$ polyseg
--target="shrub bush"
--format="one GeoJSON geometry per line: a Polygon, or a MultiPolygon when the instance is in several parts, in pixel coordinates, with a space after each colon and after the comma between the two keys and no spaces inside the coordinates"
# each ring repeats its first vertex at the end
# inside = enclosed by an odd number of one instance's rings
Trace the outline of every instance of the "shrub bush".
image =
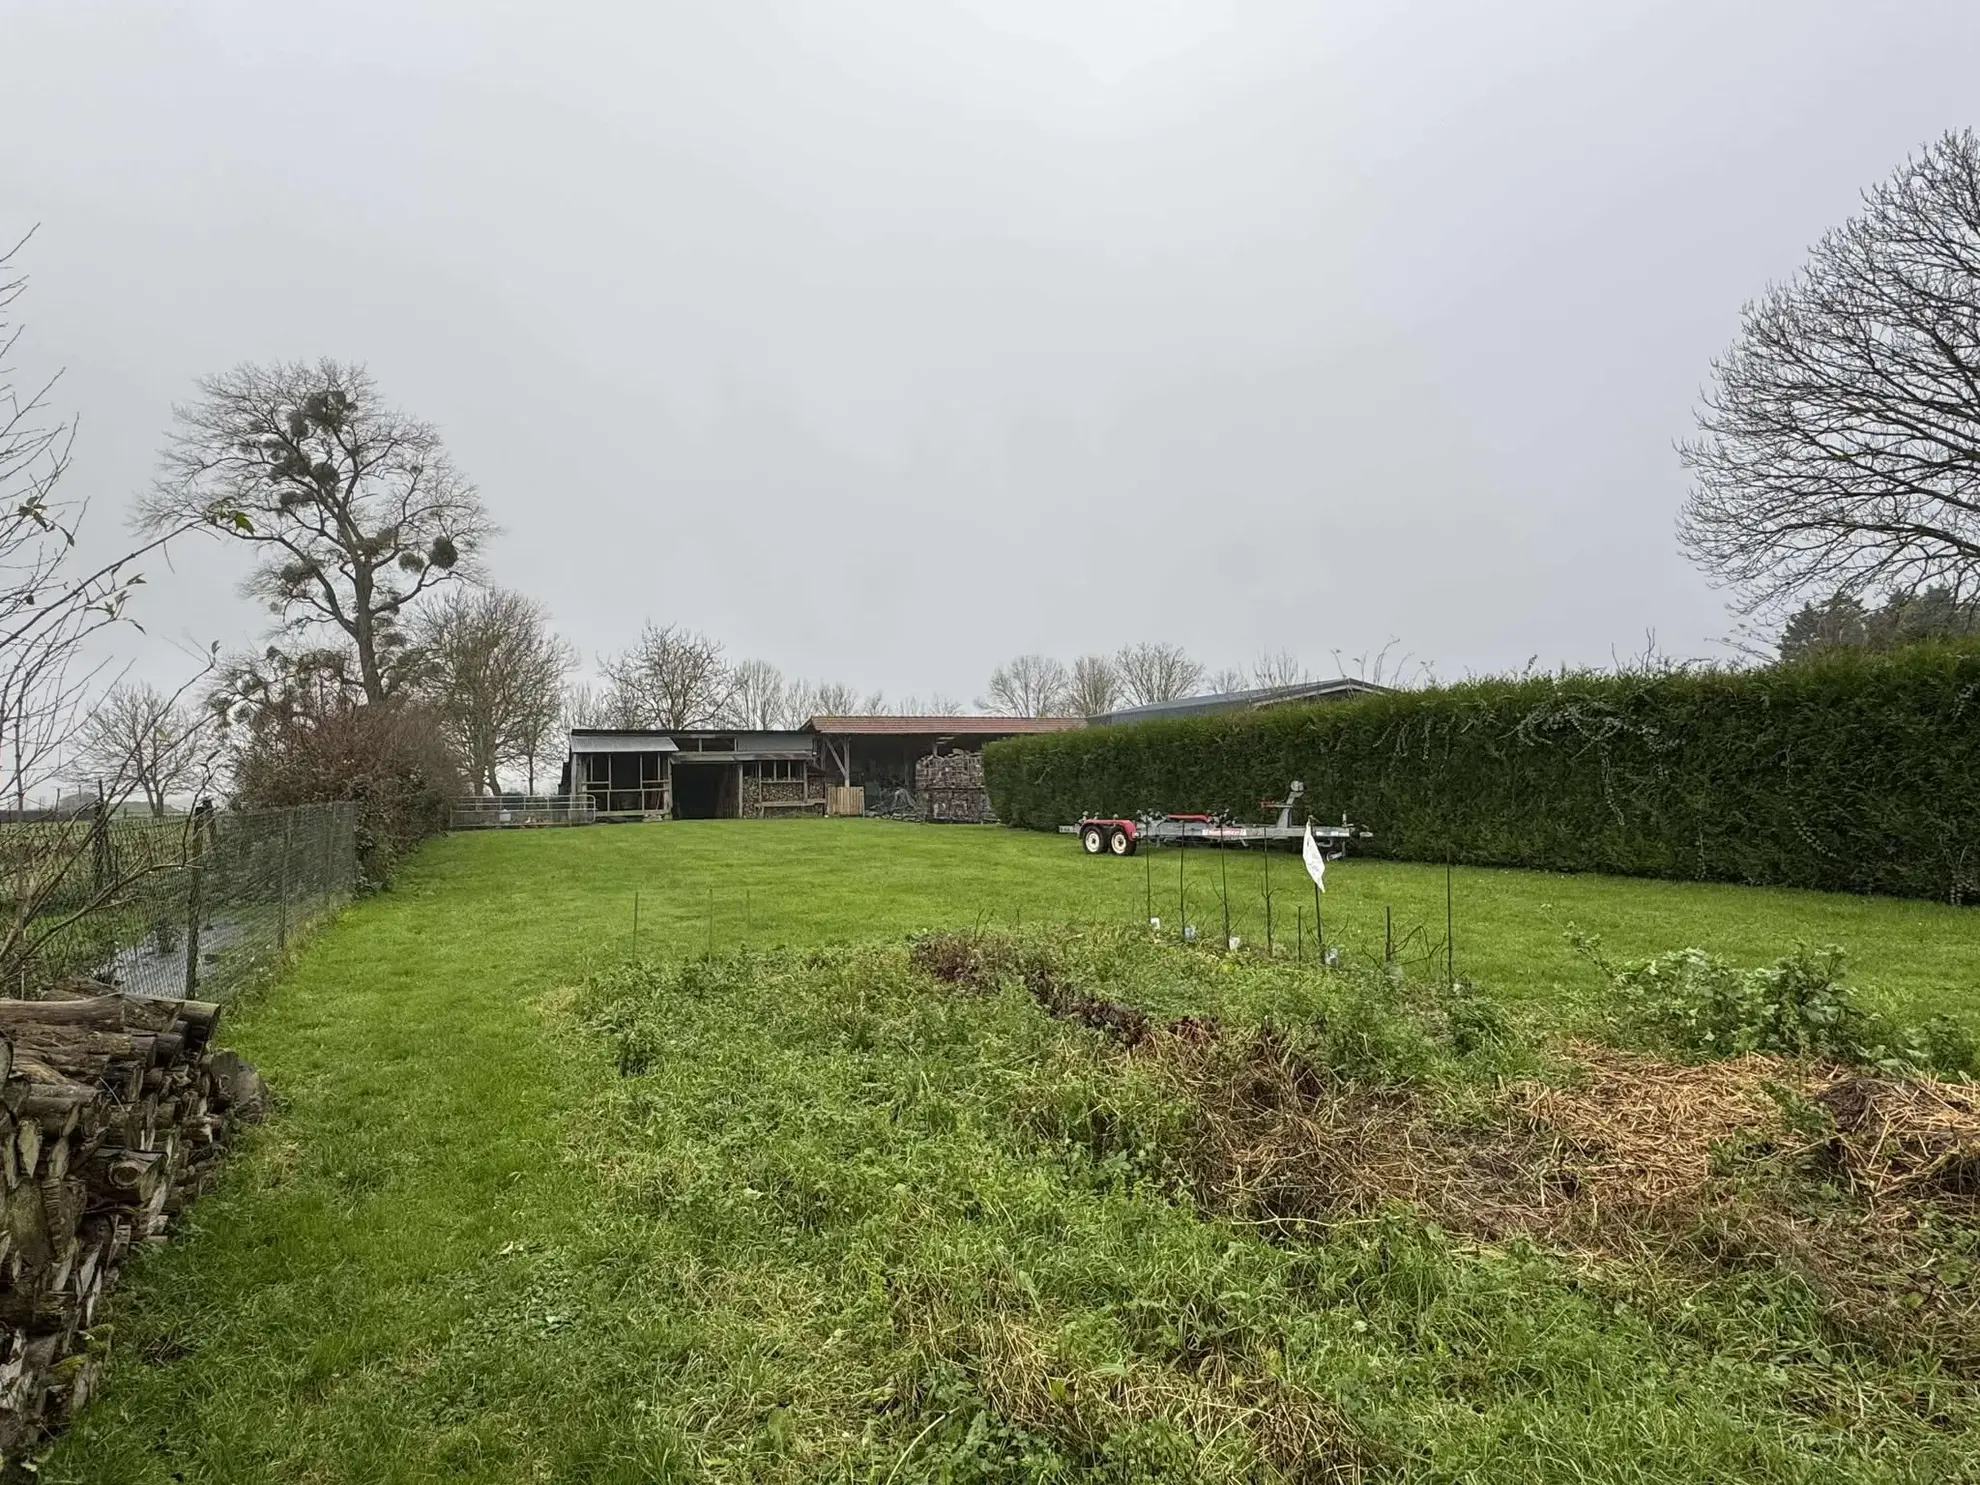
{"type": "Polygon", "coordinates": [[[1765,669],[1496,679],[1321,705],[1097,728],[996,742],[985,749],[986,777],[996,814],[1010,824],[1046,829],[1088,813],[1128,816],[1162,810],[1209,810],[1262,819],[1259,803],[1303,779],[1315,819],[1349,818],[1375,832],[1368,855],[1464,863],[1796,886],[1971,901],[1980,895],[1980,645],[1937,642],[1882,656],[1847,652],[1765,669]]]}
{"type": "Polygon", "coordinates": [[[385,884],[398,857],[447,826],[449,801],[464,791],[456,763],[433,719],[418,706],[392,705],[334,707],[315,717],[269,716],[250,732],[236,760],[234,804],[242,809],[279,807],[351,799],[358,803],[357,852],[361,875],[370,887],[385,884]]]}

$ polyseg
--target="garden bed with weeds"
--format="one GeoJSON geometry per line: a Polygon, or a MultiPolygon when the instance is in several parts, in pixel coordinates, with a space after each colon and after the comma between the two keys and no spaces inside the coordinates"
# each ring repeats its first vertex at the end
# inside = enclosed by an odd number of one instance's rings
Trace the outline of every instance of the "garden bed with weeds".
{"type": "Polygon", "coordinates": [[[569,1000],[572,1015],[613,1044],[622,1078],[573,1128],[571,1157],[601,1169],[626,1212],[652,1229],[691,1314],[648,1387],[655,1422],[706,1477],[742,1480],[1949,1479],[1974,1470],[1980,1389],[1980,1101],[1960,1074],[1972,1051],[1944,1028],[1889,1027],[1857,1012],[1830,966],[1804,955],[1763,972],[1679,959],[1613,969],[1618,1015],[1610,1041],[1546,1041],[1464,987],[1417,986],[1380,969],[1323,971],[1100,929],[1024,936],[934,935],[905,944],[622,966],[596,975],[569,1000]]]}

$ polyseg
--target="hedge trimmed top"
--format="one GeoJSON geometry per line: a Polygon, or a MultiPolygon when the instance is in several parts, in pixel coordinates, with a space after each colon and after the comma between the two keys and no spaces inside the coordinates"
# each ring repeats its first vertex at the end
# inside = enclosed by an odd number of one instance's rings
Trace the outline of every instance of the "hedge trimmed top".
{"type": "Polygon", "coordinates": [[[1375,832],[1371,855],[1468,863],[1885,893],[1960,902],[1980,900],[1980,644],[1935,642],[1880,656],[1848,652],[1769,669],[1495,679],[1327,704],[1092,729],[991,743],[984,756],[994,810],[1009,824],[1047,829],[1089,813],[1130,816],[1146,811],[1208,810],[1261,819],[1260,803],[1301,778],[1315,819],[1347,817],[1375,832]]]}

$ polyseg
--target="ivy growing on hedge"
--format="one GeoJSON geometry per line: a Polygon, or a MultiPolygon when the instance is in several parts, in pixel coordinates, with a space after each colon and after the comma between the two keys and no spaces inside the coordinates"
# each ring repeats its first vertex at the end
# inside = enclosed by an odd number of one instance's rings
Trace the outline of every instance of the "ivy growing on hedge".
{"type": "Polygon", "coordinates": [[[1887,655],[1839,653],[1792,665],[1743,672],[1695,671],[1493,679],[1330,704],[1088,729],[992,743],[984,755],[992,806],[1006,823],[1046,829],[1092,812],[1127,817],[1160,810],[1210,810],[1260,820],[1260,804],[1300,778],[1316,819],[1348,818],[1376,832],[1365,852],[1386,857],[1553,869],[1791,886],[1980,901],[1980,645],[1924,644],[1887,655]]]}

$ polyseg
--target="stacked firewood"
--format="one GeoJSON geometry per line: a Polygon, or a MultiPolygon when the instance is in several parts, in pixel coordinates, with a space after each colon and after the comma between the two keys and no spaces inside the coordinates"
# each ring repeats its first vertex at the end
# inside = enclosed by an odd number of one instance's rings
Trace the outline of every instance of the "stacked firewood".
{"type": "Polygon", "coordinates": [[[921,817],[926,821],[948,823],[988,823],[995,818],[991,813],[984,778],[982,756],[979,752],[959,751],[923,757],[915,763],[915,794],[921,817]]]}
{"type": "Polygon", "coordinates": [[[88,983],[61,999],[0,1002],[0,1178],[4,1178],[4,1222],[0,1222],[0,1470],[47,1429],[61,1425],[87,1398],[98,1359],[86,1335],[123,1262],[134,1249],[163,1242],[168,1220],[212,1179],[232,1123],[261,1118],[268,1097],[253,1069],[232,1052],[209,1050],[220,1008],[212,1003],[127,996],[88,983]]]}

